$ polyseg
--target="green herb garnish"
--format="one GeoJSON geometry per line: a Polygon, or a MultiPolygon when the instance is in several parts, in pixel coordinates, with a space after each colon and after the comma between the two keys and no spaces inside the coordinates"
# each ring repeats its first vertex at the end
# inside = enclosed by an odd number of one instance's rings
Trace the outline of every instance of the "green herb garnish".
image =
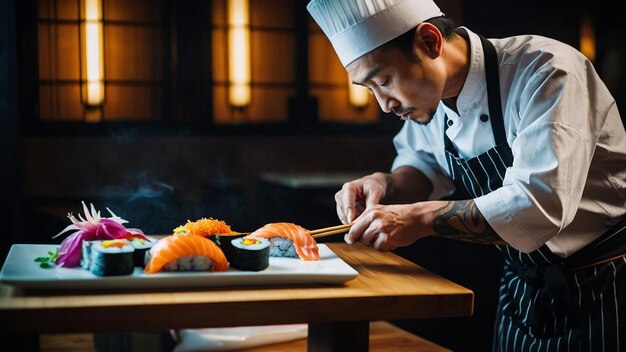
{"type": "Polygon", "coordinates": [[[38,263],[39,263],[40,267],[43,268],[49,268],[54,266],[57,259],[58,259],[59,255],[59,248],[57,247],[55,251],[56,252],[48,251],[48,256],[41,257],[37,257],[37,258],[33,260],[38,263]]]}

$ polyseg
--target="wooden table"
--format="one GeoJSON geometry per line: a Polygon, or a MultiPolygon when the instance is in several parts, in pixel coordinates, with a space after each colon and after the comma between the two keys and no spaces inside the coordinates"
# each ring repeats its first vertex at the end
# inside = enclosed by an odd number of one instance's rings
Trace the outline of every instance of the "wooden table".
{"type": "Polygon", "coordinates": [[[358,277],[341,285],[326,285],[279,287],[261,287],[185,290],[116,291],[98,292],[89,291],[55,292],[28,291],[0,285],[0,334],[25,334],[164,330],[168,329],[309,323],[308,351],[368,351],[369,321],[468,316],[473,313],[473,292],[443,278],[392,253],[382,253],[359,244],[325,243],[341,258],[359,272],[358,277]]]}

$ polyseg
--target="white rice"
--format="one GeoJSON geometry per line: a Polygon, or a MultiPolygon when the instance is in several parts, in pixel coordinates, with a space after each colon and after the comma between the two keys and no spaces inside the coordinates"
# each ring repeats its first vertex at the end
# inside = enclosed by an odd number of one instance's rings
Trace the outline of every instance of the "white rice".
{"type": "Polygon", "coordinates": [[[152,247],[156,241],[152,239],[145,240],[143,239],[131,239],[130,242],[132,246],[136,249],[148,249],[152,247]]]}
{"type": "Polygon", "coordinates": [[[295,247],[292,241],[286,238],[280,237],[274,237],[270,239],[270,257],[298,257],[297,252],[296,254],[295,247]]]}
{"type": "Polygon", "coordinates": [[[134,248],[129,244],[131,243],[125,240],[124,239],[124,243],[123,247],[112,246],[108,247],[105,247],[101,244],[108,241],[92,241],[92,251],[95,250],[99,251],[103,253],[122,253],[133,252],[134,248]]]}
{"type": "Polygon", "coordinates": [[[271,246],[271,242],[264,238],[255,238],[255,239],[257,243],[251,244],[244,244],[242,243],[243,239],[241,238],[236,238],[231,241],[231,244],[235,247],[240,249],[251,250],[260,250],[264,249],[269,246],[271,246]]]}
{"type": "Polygon", "coordinates": [[[179,258],[165,265],[164,268],[165,271],[208,271],[212,270],[213,262],[211,258],[204,256],[200,256],[188,255],[179,258]]]}

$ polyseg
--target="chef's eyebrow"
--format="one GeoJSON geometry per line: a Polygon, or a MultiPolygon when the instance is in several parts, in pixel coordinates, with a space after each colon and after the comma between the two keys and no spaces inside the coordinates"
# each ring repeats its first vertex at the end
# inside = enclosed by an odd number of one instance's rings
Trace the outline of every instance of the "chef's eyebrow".
{"type": "Polygon", "coordinates": [[[373,77],[380,72],[381,68],[379,67],[375,67],[375,68],[369,71],[366,75],[361,82],[359,82],[353,81],[353,84],[364,86],[366,82],[367,82],[373,77]]]}

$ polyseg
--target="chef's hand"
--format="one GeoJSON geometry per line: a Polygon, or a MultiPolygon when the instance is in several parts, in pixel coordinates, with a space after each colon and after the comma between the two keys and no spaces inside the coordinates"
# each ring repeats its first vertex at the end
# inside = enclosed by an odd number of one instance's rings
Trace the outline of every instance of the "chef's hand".
{"type": "Polygon", "coordinates": [[[414,203],[412,204],[380,205],[369,206],[355,221],[349,232],[345,235],[344,239],[349,245],[358,241],[379,251],[389,251],[401,247],[407,246],[419,239],[433,234],[432,226],[430,226],[430,221],[433,213],[422,207],[420,203],[414,203]]]}
{"type": "Polygon", "coordinates": [[[368,208],[379,203],[386,193],[387,182],[386,178],[386,174],[378,172],[344,184],[341,190],[335,194],[336,206],[337,214],[339,218],[344,224],[352,222],[368,208]]]}

